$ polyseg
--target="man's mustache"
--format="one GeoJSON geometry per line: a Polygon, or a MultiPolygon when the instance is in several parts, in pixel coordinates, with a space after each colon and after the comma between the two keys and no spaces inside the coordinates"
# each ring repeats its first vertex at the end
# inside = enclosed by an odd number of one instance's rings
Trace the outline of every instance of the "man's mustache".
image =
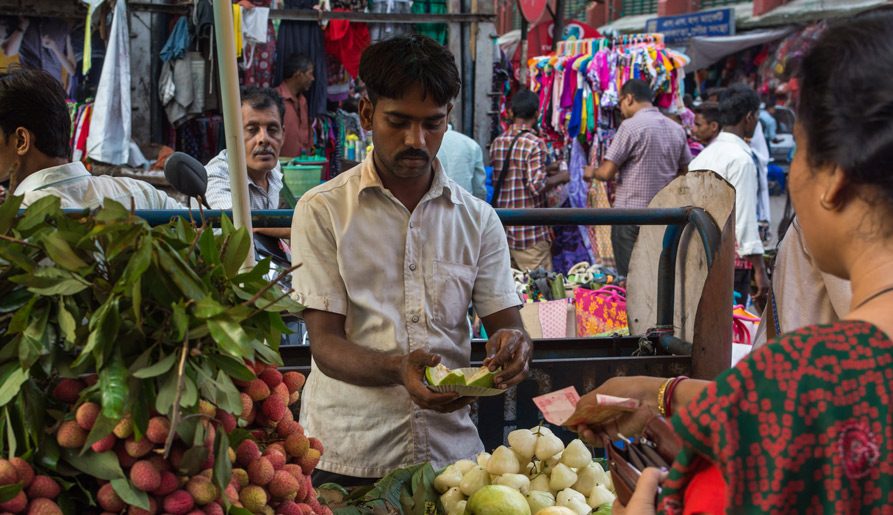
{"type": "Polygon", "coordinates": [[[411,149],[398,153],[395,160],[410,159],[419,159],[430,160],[429,154],[424,151],[416,149],[411,149]]]}
{"type": "Polygon", "coordinates": [[[263,148],[260,148],[255,150],[251,155],[256,156],[266,154],[275,155],[275,153],[272,147],[267,147],[263,148]]]}

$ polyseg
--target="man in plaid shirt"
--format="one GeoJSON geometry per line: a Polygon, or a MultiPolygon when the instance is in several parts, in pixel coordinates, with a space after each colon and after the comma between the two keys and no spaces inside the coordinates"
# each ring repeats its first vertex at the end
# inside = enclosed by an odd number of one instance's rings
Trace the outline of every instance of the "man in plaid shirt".
{"type": "MultiPolygon", "coordinates": [[[[527,88],[515,93],[511,100],[513,125],[491,143],[490,154],[493,170],[494,196],[491,202],[495,208],[535,208],[546,207],[546,192],[553,188],[570,180],[568,171],[559,171],[557,164],[547,165],[547,152],[545,144],[535,130],[539,107],[539,98],[527,88]],[[505,176],[500,181],[503,171],[505,176]]],[[[508,243],[513,263],[518,269],[531,270],[542,268],[552,271],[551,252],[551,233],[546,226],[508,226],[506,230],[508,243]]]]}

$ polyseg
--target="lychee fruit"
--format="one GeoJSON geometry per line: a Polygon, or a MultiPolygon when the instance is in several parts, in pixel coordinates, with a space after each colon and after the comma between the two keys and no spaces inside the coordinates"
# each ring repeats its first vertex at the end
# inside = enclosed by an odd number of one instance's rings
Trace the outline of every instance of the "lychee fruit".
{"type": "Polygon", "coordinates": [[[256,443],[253,440],[247,439],[241,442],[237,448],[237,461],[242,467],[246,467],[251,463],[261,457],[261,452],[256,443]]]}
{"type": "Polygon", "coordinates": [[[157,416],[151,418],[148,423],[147,429],[144,437],[154,444],[163,444],[167,440],[170,430],[170,422],[168,418],[163,416],[157,416]]]}
{"type": "Polygon", "coordinates": [[[125,439],[129,437],[133,434],[133,424],[131,416],[127,415],[118,422],[113,430],[113,434],[120,439],[125,439]]]}
{"type": "Polygon", "coordinates": [[[212,502],[219,497],[219,489],[207,476],[195,476],[189,480],[186,486],[187,490],[194,500],[199,506],[203,506],[212,502]]]}
{"type": "Polygon", "coordinates": [[[254,409],[254,402],[250,396],[245,392],[240,393],[240,398],[242,406],[242,409],[240,413],[240,418],[247,419],[250,414],[254,409]]]}
{"type": "Polygon", "coordinates": [[[98,489],[97,496],[97,500],[100,506],[104,511],[118,513],[126,508],[126,504],[117,494],[110,483],[107,483],[98,489]]]}
{"type": "Polygon", "coordinates": [[[299,402],[299,401],[301,397],[301,391],[297,391],[290,394],[288,405],[291,406],[299,402]]]}
{"type": "Polygon", "coordinates": [[[76,409],[75,419],[80,427],[89,432],[93,427],[98,416],[101,410],[100,406],[96,403],[92,402],[85,402],[76,409]]]}
{"type": "Polygon", "coordinates": [[[298,463],[301,467],[305,475],[309,475],[315,468],[319,462],[321,455],[317,449],[310,448],[302,457],[298,458],[298,463]]]}
{"type": "Polygon", "coordinates": [[[286,385],[290,394],[300,391],[303,387],[305,382],[305,377],[302,373],[295,371],[290,371],[283,374],[282,380],[286,385]]]}
{"type": "Polygon", "coordinates": [[[283,470],[275,472],[274,477],[267,487],[268,490],[273,497],[283,499],[293,499],[296,495],[300,487],[298,481],[289,473],[283,470]]]}
{"type": "Polygon", "coordinates": [[[60,447],[70,449],[79,449],[85,444],[88,434],[85,430],[81,428],[75,420],[66,420],[60,425],[57,434],[57,441],[60,447]]]}
{"type": "Polygon", "coordinates": [[[145,437],[138,441],[136,441],[131,435],[125,442],[125,450],[130,457],[138,458],[142,457],[149,453],[154,448],[154,444],[145,437]]]}
{"type": "Polygon", "coordinates": [[[0,485],[9,485],[14,484],[20,481],[20,477],[16,467],[12,462],[5,459],[0,459],[0,485]]]}
{"type": "Polygon", "coordinates": [[[59,380],[52,393],[53,397],[64,403],[71,404],[75,404],[79,398],[81,390],[85,389],[85,384],[80,380],[68,378],[63,378],[59,380]]]}
{"type": "Polygon", "coordinates": [[[254,513],[260,512],[267,505],[268,499],[267,493],[261,486],[253,485],[249,485],[240,492],[239,498],[244,508],[254,513]]]}
{"type": "Polygon", "coordinates": [[[214,418],[217,411],[217,407],[212,403],[204,399],[200,399],[198,406],[199,413],[209,418],[214,418]]]}
{"type": "Polygon", "coordinates": [[[155,515],[158,511],[158,504],[154,497],[149,496],[149,508],[150,509],[146,510],[134,505],[130,505],[128,509],[128,515],[155,515]]]}
{"type": "Polygon", "coordinates": [[[114,451],[116,454],[119,462],[124,470],[129,468],[139,459],[134,457],[130,456],[126,450],[126,443],[122,441],[118,441],[120,442],[115,446],[114,451]]]}
{"type": "Polygon", "coordinates": [[[269,448],[265,450],[263,456],[265,457],[270,461],[273,466],[274,470],[280,470],[286,463],[286,457],[285,453],[277,449],[273,448],[274,449],[269,448]]]}
{"type": "Polygon", "coordinates": [[[258,402],[262,401],[269,397],[271,392],[269,386],[262,379],[255,379],[250,382],[246,392],[253,401],[258,402]]]}
{"type": "Polygon", "coordinates": [[[27,512],[28,515],[62,515],[63,513],[60,507],[53,500],[46,498],[31,499],[27,512]]]}
{"type": "Polygon", "coordinates": [[[43,475],[36,475],[28,489],[27,494],[30,499],[44,498],[49,499],[55,499],[61,492],[61,488],[59,484],[49,476],[43,475]]]}
{"type": "Polygon", "coordinates": [[[23,491],[19,491],[12,499],[3,503],[0,503],[0,512],[19,513],[25,511],[28,503],[28,499],[23,491]]]}
{"type": "Polygon", "coordinates": [[[222,427],[226,433],[232,432],[237,426],[237,420],[234,415],[225,411],[218,409],[215,415],[216,419],[219,420],[222,427]]]}
{"type": "Polygon", "coordinates": [[[162,455],[158,454],[154,454],[149,457],[145,458],[151,462],[156,469],[160,472],[170,470],[170,464],[162,455]]]}
{"type": "Polygon", "coordinates": [[[161,474],[161,479],[159,487],[150,493],[155,496],[162,497],[168,495],[178,489],[180,485],[180,481],[174,473],[169,471],[163,471],[161,474]]]}
{"type": "Polygon", "coordinates": [[[178,490],[165,497],[162,504],[165,512],[175,515],[184,515],[191,511],[195,504],[193,497],[186,490],[178,490]]]}
{"type": "Polygon", "coordinates": [[[161,474],[153,464],[148,460],[140,460],[133,465],[130,471],[130,478],[134,487],[145,492],[150,492],[158,489],[161,485],[161,474]]]}
{"type": "Polygon", "coordinates": [[[284,416],[287,409],[286,403],[279,397],[271,394],[262,404],[262,412],[268,419],[274,422],[280,421],[284,416]]]}
{"type": "Polygon", "coordinates": [[[98,453],[106,452],[113,449],[117,441],[115,434],[110,434],[95,442],[91,445],[91,449],[95,452],[98,453]]]}
{"type": "Polygon", "coordinates": [[[248,474],[246,470],[242,468],[233,468],[231,474],[231,480],[234,480],[239,489],[240,488],[247,486],[250,482],[248,474]]]}
{"type": "MultiPolygon", "coordinates": [[[[23,488],[27,488],[35,477],[35,472],[29,463],[20,457],[14,457],[8,461],[15,467],[17,474],[18,482],[22,483],[23,488]]],[[[0,472],[0,476],[3,476],[2,472],[0,472]]],[[[4,483],[0,482],[0,484],[7,484],[9,483],[4,483]]],[[[0,460],[1,462],[6,460],[0,460]]]]}
{"type": "Polygon", "coordinates": [[[276,515],[303,515],[303,512],[299,506],[295,502],[290,500],[287,500],[282,502],[277,506],[276,511],[276,515]]]}
{"type": "Polygon", "coordinates": [[[247,470],[250,482],[255,485],[263,486],[270,482],[274,476],[275,470],[270,460],[265,457],[261,457],[248,465],[247,470]]]}
{"type": "Polygon", "coordinates": [[[300,433],[294,432],[286,437],[285,444],[284,443],[285,449],[289,456],[296,458],[302,458],[310,448],[310,443],[308,438],[304,435],[300,433]]]}
{"type": "Polygon", "coordinates": [[[224,493],[225,497],[227,498],[230,503],[234,503],[239,502],[239,494],[237,489],[231,484],[225,488],[224,493]]]}
{"type": "Polygon", "coordinates": [[[310,437],[309,439],[310,447],[319,451],[320,455],[324,454],[324,450],[323,443],[319,439],[314,437],[310,437]]]}
{"type": "Polygon", "coordinates": [[[83,376],[81,378],[87,387],[95,385],[98,381],[98,375],[94,373],[83,376]]]}
{"type": "Polygon", "coordinates": [[[296,479],[301,480],[303,479],[304,475],[302,468],[298,465],[294,463],[288,463],[283,466],[282,470],[287,472],[293,475],[296,479]]]}
{"type": "Polygon", "coordinates": [[[271,396],[276,396],[282,399],[283,403],[287,405],[289,404],[290,397],[290,393],[288,391],[287,386],[281,383],[271,389],[271,396]]]}
{"type": "Polygon", "coordinates": [[[258,376],[258,378],[264,381],[271,389],[282,383],[283,379],[283,375],[274,367],[270,367],[263,370],[258,376]]]}
{"type": "Polygon", "coordinates": [[[205,515],[225,515],[222,505],[215,501],[208,504],[203,507],[203,511],[205,515]]]}

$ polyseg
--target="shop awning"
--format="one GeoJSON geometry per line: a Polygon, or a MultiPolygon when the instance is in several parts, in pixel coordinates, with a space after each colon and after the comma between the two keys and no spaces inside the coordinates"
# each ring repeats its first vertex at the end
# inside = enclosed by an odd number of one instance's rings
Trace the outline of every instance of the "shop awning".
{"type": "Polygon", "coordinates": [[[753,31],[738,35],[715,37],[697,37],[689,40],[685,53],[692,61],[686,66],[687,72],[705,68],[727,56],[747,48],[780,39],[792,32],[794,28],[788,28],[753,31]]]}
{"type": "Polygon", "coordinates": [[[861,12],[873,9],[881,6],[890,4],[890,0],[793,0],[758,17],[751,16],[748,20],[737,20],[738,26],[742,28],[751,28],[768,27],[792,24],[803,24],[825,19],[856,15],[861,12]]]}

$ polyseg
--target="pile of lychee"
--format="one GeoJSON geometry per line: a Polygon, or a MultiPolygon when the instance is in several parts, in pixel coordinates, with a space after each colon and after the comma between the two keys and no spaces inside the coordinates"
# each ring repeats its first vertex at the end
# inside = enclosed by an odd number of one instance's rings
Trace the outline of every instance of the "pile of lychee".
{"type": "Polygon", "coordinates": [[[31,465],[21,458],[17,457],[8,460],[0,458],[0,487],[19,484],[21,488],[12,498],[0,504],[0,512],[9,513],[26,513],[30,515],[61,515],[62,511],[55,501],[62,490],[60,485],[49,476],[36,474],[31,465]]]}
{"type": "MultiPolygon", "coordinates": [[[[216,430],[231,434],[237,427],[247,430],[251,437],[232,441],[227,457],[232,463],[231,481],[222,492],[213,479],[214,453],[209,451],[198,472],[188,473],[182,465],[190,447],[176,435],[167,458],[162,455],[172,427],[168,417],[156,414],[150,418],[144,435],[137,437],[130,416],[123,418],[108,436],[92,444],[91,449],[96,453],[113,452],[134,489],[148,493],[150,510],[127,504],[111,484],[100,480],[96,500],[103,512],[116,513],[127,511],[129,515],[154,515],[159,512],[174,515],[223,515],[231,505],[257,514],[310,515],[331,515],[331,510],[319,502],[310,478],[324,450],[320,440],[305,435],[302,427],[294,418],[293,408],[299,400],[305,378],[303,374],[293,371],[282,373],[277,368],[259,363],[247,363],[257,376],[254,380],[235,382],[241,391],[242,411],[238,416],[221,410],[206,400],[199,400],[198,413],[202,415],[206,433],[205,446],[212,452],[216,430]]],[[[77,379],[61,379],[54,390],[55,398],[72,405],[75,417],[60,422],[55,437],[61,448],[81,450],[87,442],[88,435],[100,413],[101,405],[81,398],[80,391],[87,385],[77,379]]],[[[7,509],[0,505],[0,511],[19,512],[7,509]]]]}

